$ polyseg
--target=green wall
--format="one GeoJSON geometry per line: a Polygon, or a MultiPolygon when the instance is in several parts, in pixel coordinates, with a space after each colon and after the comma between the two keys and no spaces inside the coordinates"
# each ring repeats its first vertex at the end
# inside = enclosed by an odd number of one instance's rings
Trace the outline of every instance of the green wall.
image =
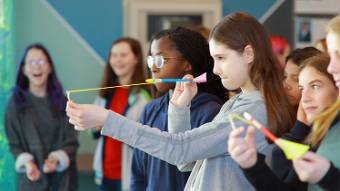
{"type": "Polygon", "coordinates": [[[15,174],[13,158],[9,151],[8,145],[5,134],[4,129],[3,120],[4,112],[6,107],[6,103],[10,95],[10,90],[14,82],[15,65],[14,63],[15,57],[14,53],[15,45],[15,26],[14,22],[15,10],[15,0],[0,0],[0,104],[1,102],[0,111],[0,191],[8,191],[15,190],[15,174]]]}

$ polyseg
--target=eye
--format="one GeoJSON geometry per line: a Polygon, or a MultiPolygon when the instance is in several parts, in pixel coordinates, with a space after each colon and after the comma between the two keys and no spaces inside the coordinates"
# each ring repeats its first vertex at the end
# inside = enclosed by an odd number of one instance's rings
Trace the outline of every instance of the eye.
{"type": "Polygon", "coordinates": [[[302,86],[298,86],[299,91],[302,92],[303,91],[303,87],[302,86]]]}
{"type": "Polygon", "coordinates": [[[216,60],[220,61],[224,61],[225,59],[226,58],[222,56],[218,56],[217,55],[216,60]]]}
{"type": "Polygon", "coordinates": [[[316,90],[320,89],[320,85],[313,84],[311,87],[312,87],[312,89],[316,90]]]}
{"type": "Polygon", "coordinates": [[[291,78],[296,82],[298,82],[298,78],[299,77],[295,76],[291,78]]]}

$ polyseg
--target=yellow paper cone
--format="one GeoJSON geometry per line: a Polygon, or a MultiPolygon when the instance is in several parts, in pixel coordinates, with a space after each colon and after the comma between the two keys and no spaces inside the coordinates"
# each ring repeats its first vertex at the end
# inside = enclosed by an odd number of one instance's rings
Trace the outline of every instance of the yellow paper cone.
{"type": "Polygon", "coordinates": [[[275,142],[283,151],[287,158],[288,159],[290,160],[299,158],[309,150],[309,146],[307,145],[302,144],[291,141],[286,140],[278,138],[275,142]]]}

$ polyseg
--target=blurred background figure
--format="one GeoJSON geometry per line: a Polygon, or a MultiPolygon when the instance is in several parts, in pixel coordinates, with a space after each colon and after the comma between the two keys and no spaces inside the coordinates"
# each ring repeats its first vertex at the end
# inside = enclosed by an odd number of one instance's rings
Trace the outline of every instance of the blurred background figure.
{"type": "Polygon", "coordinates": [[[316,42],[314,46],[314,47],[323,52],[327,53],[328,51],[326,40],[327,39],[323,38],[321,39],[320,39],[317,41],[316,42]]]}
{"type": "MultiPolygon", "coordinates": [[[[93,166],[95,171],[95,182],[102,191],[116,191],[125,190],[129,189],[132,154],[132,150],[129,146],[109,137],[101,136],[100,133],[101,127],[97,127],[93,134],[94,138],[99,139],[95,153],[93,166]]],[[[101,87],[104,87],[145,82],[145,78],[143,64],[143,58],[141,45],[137,40],[130,38],[120,38],[112,44],[107,62],[104,68],[104,72],[101,87]]],[[[147,90],[139,86],[128,88],[105,89],[101,90],[95,100],[95,104],[112,110],[133,120],[138,121],[145,106],[151,98],[147,90]]]]}
{"type": "Polygon", "coordinates": [[[271,36],[270,37],[271,42],[272,46],[272,49],[277,58],[279,62],[280,68],[283,69],[284,69],[285,65],[285,60],[287,55],[289,54],[290,50],[290,46],[287,40],[281,36],[273,35],[271,36]]]}
{"type": "Polygon", "coordinates": [[[188,28],[201,34],[204,38],[208,40],[210,31],[210,29],[202,25],[195,25],[188,27],[188,28]]]}
{"type": "Polygon", "coordinates": [[[66,99],[63,93],[63,89],[57,77],[52,59],[46,48],[42,45],[38,44],[33,44],[28,46],[21,61],[19,66],[13,95],[7,107],[5,118],[5,128],[10,149],[15,158],[15,166],[18,180],[17,189],[21,191],[44,191],[48,190],[65,191],[77,190],[77,173],[75,157],[78,146],[77,135],[72,125],[68,122],[68,118],[65,113],[66,99]]]}

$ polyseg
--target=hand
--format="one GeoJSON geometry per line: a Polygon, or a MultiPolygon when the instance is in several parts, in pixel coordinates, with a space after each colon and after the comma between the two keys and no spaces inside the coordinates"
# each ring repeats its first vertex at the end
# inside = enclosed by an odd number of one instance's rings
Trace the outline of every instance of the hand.
{"type": "Polygon", "coordinates": [[[244,132],[244,128],[243,127],[235,129],[230,133],[228,143],[228,151],[231,155],[232,158],[243,168],[249,168],[255,165],[257,161],[257,154],[255,138],[255,128],[251,126],[247,129],[247,130],[245,138],[242,137],[242,133],[244,132]]]}
{"type": "Polygon", "coordinates": [[[29,180],[35,182],[33,181],[37,181],[41,176],[41,173],[37,167],[36,164],[31,161],[25,164],[26,171],[26,175],[29,180]]]}
{"type": "MultiPolygon", "coordinates": [[[[176,83],[176,86],[174,92],[172,96],[171,101],[174,105],[183,107],[186,106],[190,105],[192,98],[196,95],[198,90],[197,85],[196,83],[192,82],[178,82],[180,83],[176,83]]],[[[185,79],[193,79],[193,76],[191,75],[186,75],[182,78],[185,79]]]]}
{"type": "Polygon", "coordinates": [[[306,114],[302,106],[302,105],[301,101],[300,101],[297,113],[297,119],[307,125],[311,125],[310,121],[309,123],[306,115],[306,114]]]}
{"type": "Polygon", "coordinates": [[[51,173],[55,171],[57,167],[58,163],[58,160],[53,158],[45,160],[44,166],[43,168],[43,172],[46,173],[51,173]]]}
{"type": "Polygon", "coordinates": [[[103,126],[97,126],[96,128],[95,126],[95,131],[101,131],[102,127],[103,126]]]}
{"type": "Polygon", "coordinates": [[[296,172],[301,181],[310,183],[314,184],[319,182],[325,175],[328,171],[330,167],[330,162],[325,158],[312,152],[308,152],[301,157],[301,158],[293,160],[293,165],[296,172]]]}
{"type": "Polygon", "coordinates": [[[71,101],[69,101],[68,100],[66,109],[67,115],[70,117],[69,122],[74,125],[76,130],[86,130],[92,128],[98,127],[99,126],[103,126],[104,123],[109,113],[109,111],[99,106],[92,104],[77,104],[71,101]]]}

